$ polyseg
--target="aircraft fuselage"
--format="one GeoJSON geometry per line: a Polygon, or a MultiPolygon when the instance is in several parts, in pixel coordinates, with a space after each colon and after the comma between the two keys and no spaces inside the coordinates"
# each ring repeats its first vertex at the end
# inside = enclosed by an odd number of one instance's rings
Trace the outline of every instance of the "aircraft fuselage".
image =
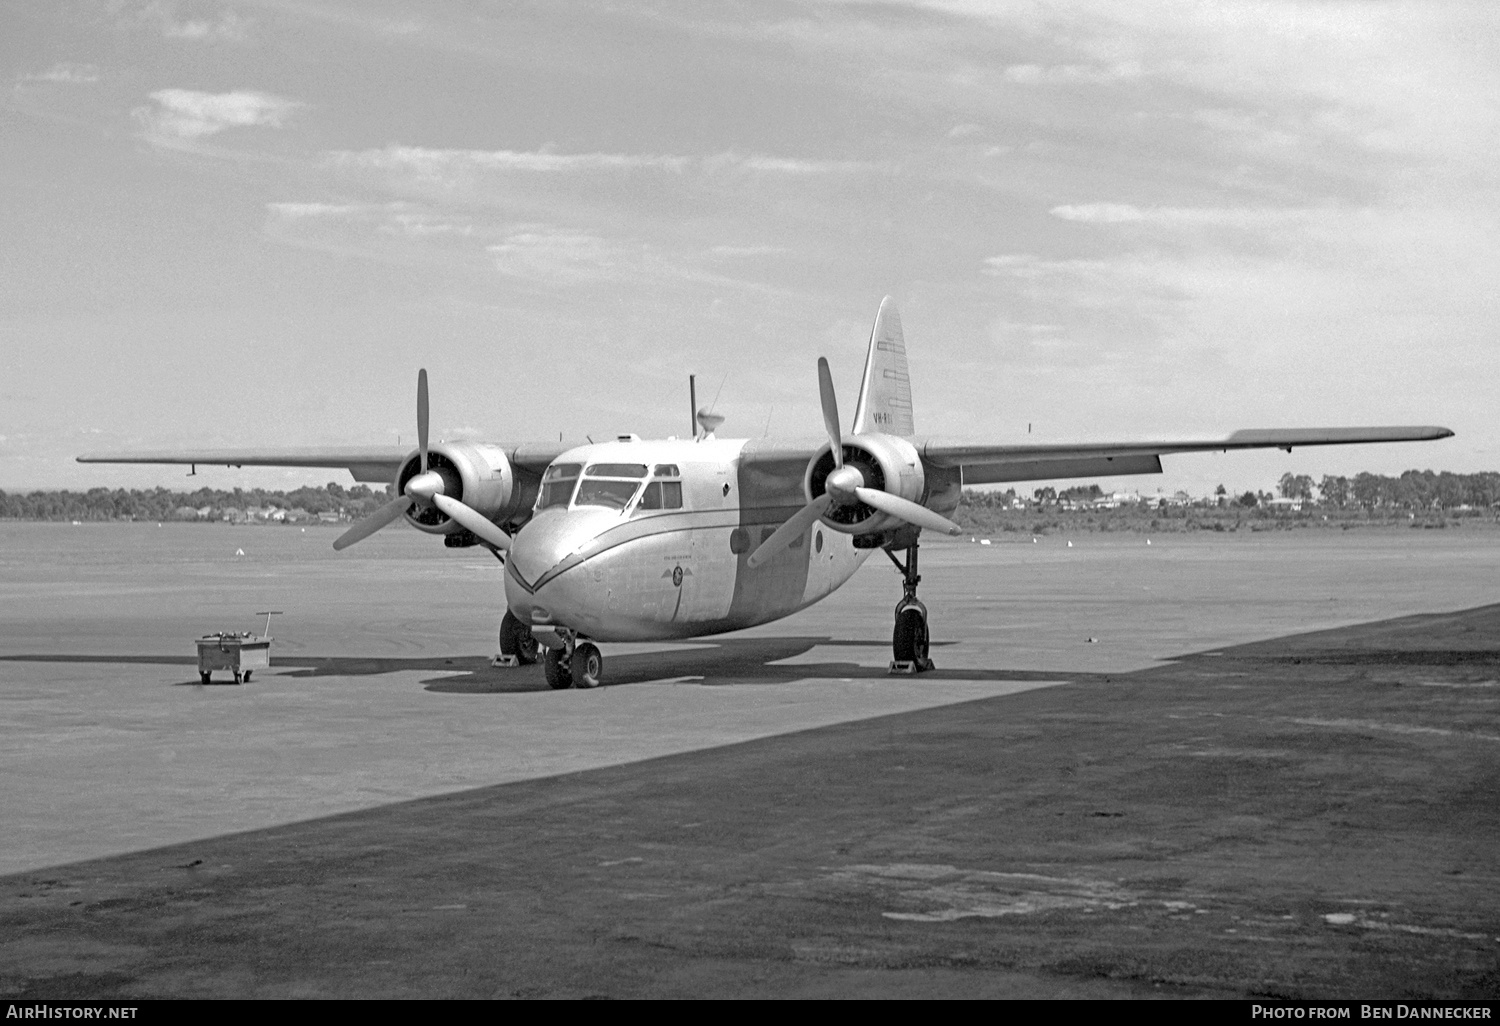
{"type": "Polygon", "coordinates": [[[522,623],[569,630],[598,641],[660,640],[713,634],[778,620],[822,599],[848,580],[873,550],[855,547],[851,536],[816,522],[787,549],[752,570],[746,558],[806,501],[803,482],[807,467],[806,447],[789,447],[787,460],[760,458],[744,465],[739,456],[752,441],[708,439],[629,440],[581,446],[559,455],[549,468],[536,514],[516,535],[507,561],[505,584],[508,608],[522,623]]]}

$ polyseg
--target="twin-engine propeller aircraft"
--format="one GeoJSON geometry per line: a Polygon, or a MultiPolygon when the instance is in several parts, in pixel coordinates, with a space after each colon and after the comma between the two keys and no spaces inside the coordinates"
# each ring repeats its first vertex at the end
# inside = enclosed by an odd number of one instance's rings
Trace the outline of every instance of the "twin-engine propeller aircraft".
{"type": "Polygon", "coordinates": [[[741,629],[786,617],[833,593],[874,551],[884,551],[901,572],[904,592],[895,607],[892,671],[930,670],[928,611],[917,596],[920,531],[960,532],[950,519],[964,485],[1160,473],[1162,455],[1198,451],[1429,440],[1453,435],[1441,426],[1244,430],[1216,439],[1010,445],[919,436],[914,427],[906,351],[898,312],[887,297],[874,323],[851,431],[843,433],[827,360],[817,364],[825,436],[793,440],[719,439],[714,432],[722,418],[698,410],[693,437],[646,441],[633,435],[586,445],[447,442],[429,445],[426,370],[418,372],[416,451],[367,448],[144,452],[79,456],[79,462],[208,464],[344,468],[361,482],[391,482],[394,498],[333,542],[341,550],[400,518],[454,547],[483,545],[504,563],[506,610],[500,629],[500,650],[512,665],[543,659],[546,680],[553,688],[596,687],[603,678],[599,642],[681,639],[741,629]]]}

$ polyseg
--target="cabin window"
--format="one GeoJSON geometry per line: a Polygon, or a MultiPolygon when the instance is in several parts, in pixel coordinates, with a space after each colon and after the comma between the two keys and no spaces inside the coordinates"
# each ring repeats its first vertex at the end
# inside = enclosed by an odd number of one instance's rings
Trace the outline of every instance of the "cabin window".
{"type": "Polygon", "coordinates": [[[570,500],[581,469],[581,464],[552,464],[545,472],[537,504],[538,510],[556,507],[566,507],[570,500]]]}
{"type": "Polygon", "coordinates": [[[652,481],[647,485],[637,506],[637,511],[672,509],[682,509],[682,484],[676,481],[652,481]]]}

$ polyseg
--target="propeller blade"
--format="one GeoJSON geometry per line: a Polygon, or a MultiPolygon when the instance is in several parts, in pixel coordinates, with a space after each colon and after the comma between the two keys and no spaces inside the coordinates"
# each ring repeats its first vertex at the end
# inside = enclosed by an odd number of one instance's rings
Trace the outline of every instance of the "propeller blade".
{"type": "Polygon", "coordinates": [[[948,519],[925,507],[881,490],[858,486],[853,490],[858,499],[871,507],[899,518],[916,526],[952,535],[959,535],[962,529],[948,519]]]}
{"type": "Polygon", "coordinates": [[[819,357],[818,362],[819,386],[822,411],[836,469],[843,467],[842,445],[836,397],[828,364],[825,358],[819,357]]]}
{"type": "Polygon", "coordinates": [[[419,372],[417,398],[417,416],[418,438],[420,458],[420,472],[425,474],[428,470],[429,404],[428,395],[427,374],[424,367],[419,372]]]}
{"type": "Polygon", "coordinates": [[[410,506],[413,500],[404,494],[383,505],[368,517],[356,523],[333,542],[333,548],[340,551],[369,536],[401,516],[410,506]]]}
{"type": "Polygon", "coordinates": [[[432,497],[432,501],[440,511],[475,535],[499,549],[508,551],[511,545],[511,537],[503,530],[474,509],[446,495],[437,494],[432,497]]]}
{"type": "Polygon", "coordinates": [[[747,559],[747,567],[753,569],[772,558],[786,548],[826,511],[832,500],[826,493],[802,508],[762,543],[747,559]]]}

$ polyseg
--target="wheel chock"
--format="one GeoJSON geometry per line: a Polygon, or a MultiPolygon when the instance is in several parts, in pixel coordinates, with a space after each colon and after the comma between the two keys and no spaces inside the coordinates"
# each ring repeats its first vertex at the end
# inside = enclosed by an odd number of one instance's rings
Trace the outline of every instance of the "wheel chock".
{"type": "Polygon", "coordinates": [[[490,659],[490,667],[519,667],[521,663],[516,655],[497,654],[490,659]]]}
{"type": "Polygon", "coordinates": [[[891,661],[888,666],[888,675],[915,675],[919,673],[935,669],[934,663],[929,659],[914,661],[891,661]]]}

